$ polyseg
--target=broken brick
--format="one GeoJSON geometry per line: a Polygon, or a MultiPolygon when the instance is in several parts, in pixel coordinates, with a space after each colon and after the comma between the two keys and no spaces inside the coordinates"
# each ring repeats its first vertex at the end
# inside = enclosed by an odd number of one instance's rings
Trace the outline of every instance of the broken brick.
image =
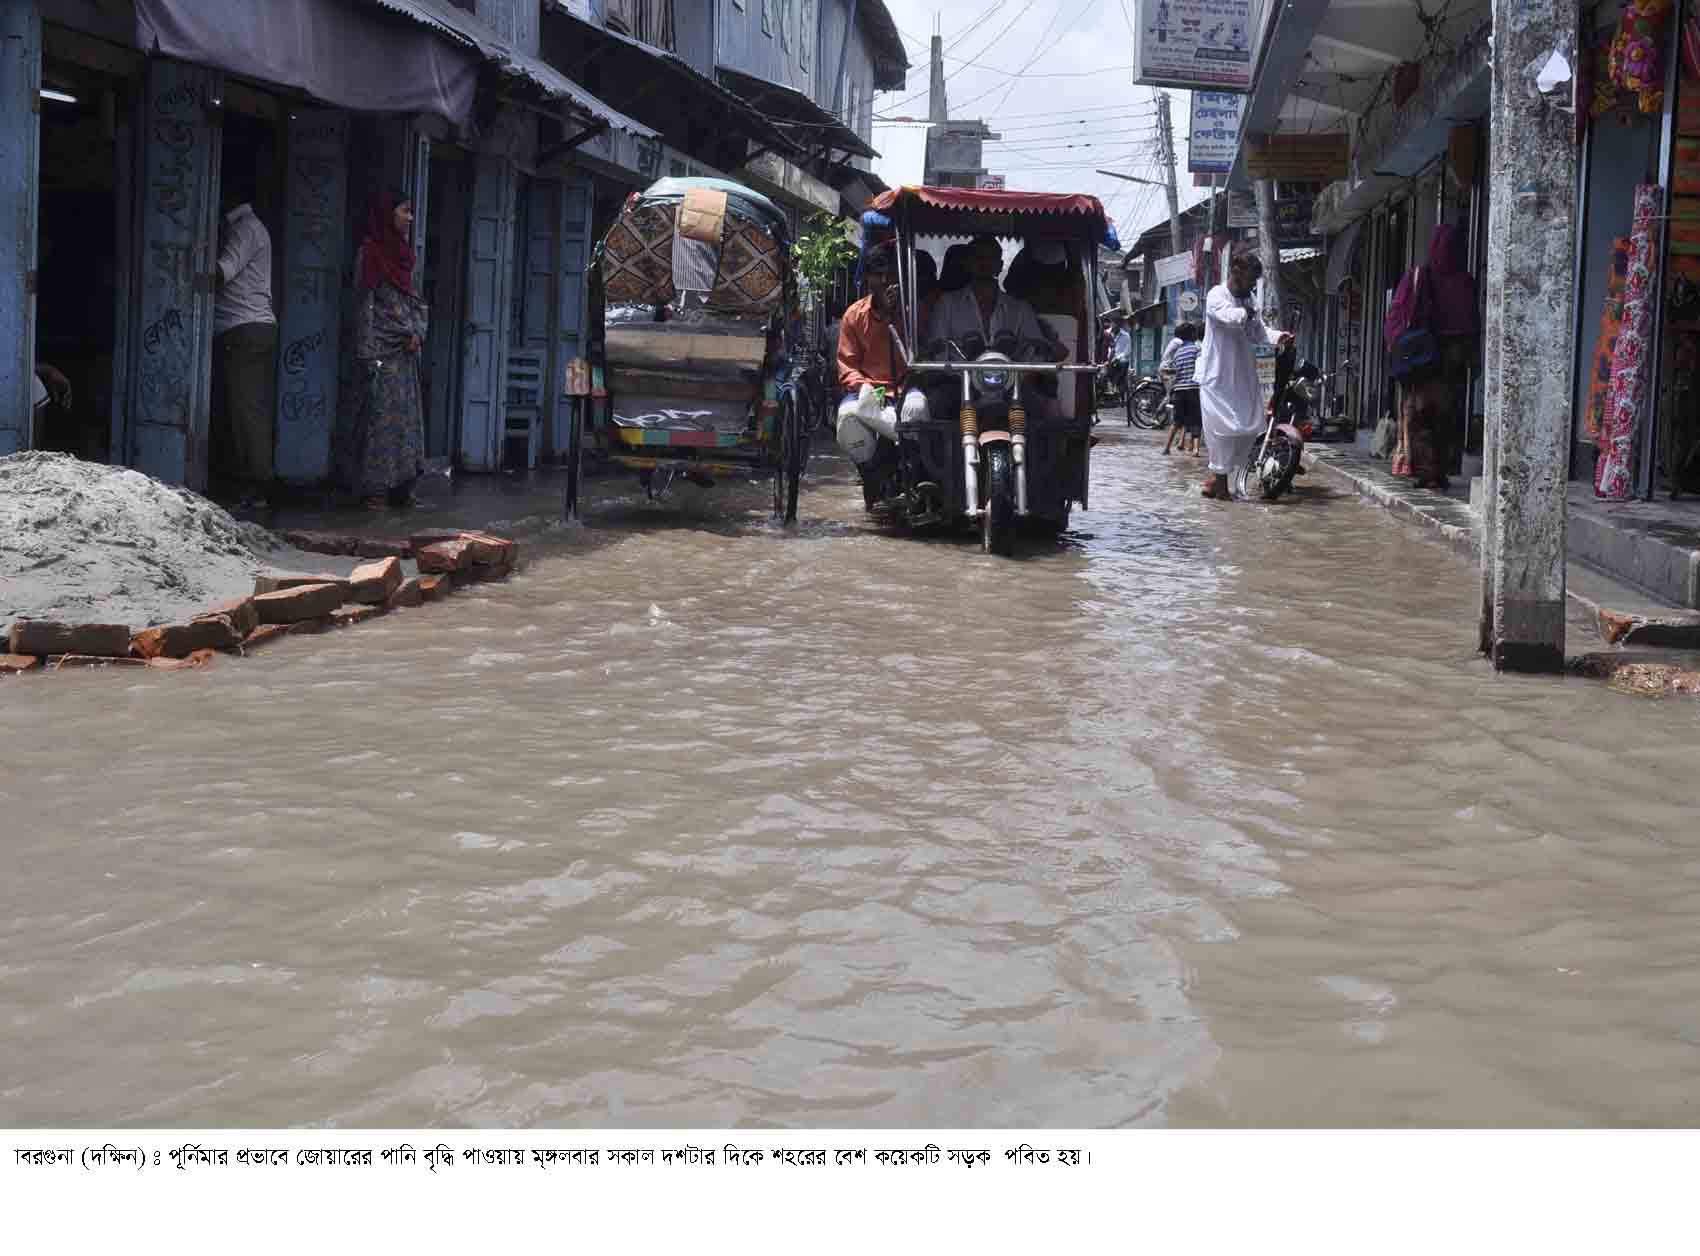
{"type": "Polygon", "coordinates": [[[311,635],[324,632],[333,626],[332,614],[328,613],[325,615],[293,621],[285,626],[285,631],[292,635],[311,635]]]}
{"type": "Polygon", "coordinates": [[[325,617],[343,603],[347,584],[338,582],[306,584],[258,595],[254,599],[261,624],[280,624],[325,617]]]}
{"type": "Polygon", "coordinates": [[[330,574],[305,575],[274,573],[262,573],[255,578],[255,596],[263,595],[310,585],[330,584],[338,586],[342,595],[341,600],[348,600],[349,581],[345,578],[330,574]]]}
{"type": "Polygon", "coordinates": [[[146,660],[147,667],[154,669],[171,671],[203,668],[211,664],[216,657],[216,651],[212,649],[200,649],[182,658],[157,657],[146,660]]]}
{"type": "Polygon", "coordinates": [[[244,652],[287,634],[290,625],[282,624],[262,625],[246,636],[241,644],[244,652]]]}
{"type": "Polygon", "coordinates": [[[185,624],[174,624],[151,627],[136,634],[132,640],[132,652],[145,660],[162,657],[180,659],[200,650],[233,648],[240,643],[242,636],[228,617],[215,615],[202,617],[185,624]]]}
{"type": "Polygon", "coordinates": [[[131,633],[128,626],[109,624],[71,624],[45,620],[17,620],[11,627],[9,644],[11,653],[42,656],[61,655],[91,655],[123,658],[129,654],[131,633]]]}
{"type": "Polygon", "coordinates": [[[368,604],[379,604],[389,598],[401,585],[404,575],[399,558],[387,557],[378,561],[357,566],[349,578],[349,590],[345,601],[368,604]]]}
{"type": "Polygon", "coordinates": [[[356,543],[354,554],[361,557],[374,558],[394,557],[403,559],[412,557],[414,552],[413,542],[407,538],[361,538],[356,543]]]}
{"type": "Polygon", "coordinates": [[[10,653],[0,654],[0,675],[21,673],[32,669],[39,665],[40,661],[38,656],[10,653]]]}
{"type": "Polygon", "coordinates": [[[480,565],[455,573],[456,583],[480,583],[504,579],[513,571],[510,564],[503,563],[494,565],[480,565]]]}
{"type": "Polygon", "coordinates": [[[423,573],[448,573],[463,570],[474,563],[471,543],[462,538],[429,543],[416,551],[419,570],[423,573]]]}
{"type": "Polygon", "coordinates": [[[385,613],[385,608],[379,605],[357,603],[342,606],[332,612],[329,617],[333,626],[340,627],[350,626],[385,613]]]}
{"type": "Polygon", "coordinates": [[[439,601],[448,597],[453,588],[452,578],[444,574],[431,574],[417,577],[423,601],[439,601]]]}
{"type": "Polygon", "coordinates": [[[413,577],[404,581],[389,597],[384,603],[385,609],[391,610],[403,607],[417,607],[423,602],[422,577],[413,577]]]}
{"type": "Polygon", "coordinates": [[[192,617],[195,620],[219,616],[229,619],[239,637],[244,638],[259,626],[258,612],[254,605],[252,597],[245,597],[221,604],[192,617]]]}
{"type": "Polygon", "coordinates": [[[309,552],[333,555],[353,555],[358,542],[357,538],[346,535],[322,532],[293,530],[280,533],[284,540],[296,548],[309,552]]]}
{"type": "Polygon", "coordinates": [[[54,670],[69,667],[123,666],[142,667],[147,665],[147,661],[136,657],[66,653],[49,660],[49,669],[54,670]]]}

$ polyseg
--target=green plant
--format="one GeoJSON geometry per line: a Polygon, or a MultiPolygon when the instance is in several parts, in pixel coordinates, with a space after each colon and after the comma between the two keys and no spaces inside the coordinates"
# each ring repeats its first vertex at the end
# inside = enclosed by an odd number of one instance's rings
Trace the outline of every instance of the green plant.
{"type": "Polygon", "coordinates": [[[853,240],[851,223],[823,211],[813,215],[792,250],[795,267],[806,288],[816,294],[828,291],[838,270],[855,265],[859,250],[853,240]]]}

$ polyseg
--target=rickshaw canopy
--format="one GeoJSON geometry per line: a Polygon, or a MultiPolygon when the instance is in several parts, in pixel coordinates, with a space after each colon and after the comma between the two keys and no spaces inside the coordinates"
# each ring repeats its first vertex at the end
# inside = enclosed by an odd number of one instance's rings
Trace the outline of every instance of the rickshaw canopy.
{"type": "Polygon", "coordinates": [[[1100,200],[1089,195],[920,186],[904,186],[883,192],[871,202],[869,208],[920,235],[985,234],[1032,239],[1087,241],[1095,246],[1113,241],[1114,233],[1100,200]]]}

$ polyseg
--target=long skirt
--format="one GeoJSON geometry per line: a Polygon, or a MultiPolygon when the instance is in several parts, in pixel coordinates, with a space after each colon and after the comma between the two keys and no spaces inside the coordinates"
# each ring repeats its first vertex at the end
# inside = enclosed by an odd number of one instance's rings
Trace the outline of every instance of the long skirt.
{"type": "Polygon", "coordinates": [[[351,439],[354,456],[352,486],[360,495],[376,495],[406,488],[419,478],[424,466],[424,443],[422,401],[417,355],[404,353],[380,363],[370,360],[356,360],[356,382],[360,398],[351,439]]]}
{"type": "Polygon", "coordinates": [[[1446,481],[1451,469],[1453,444],[1458,428],[1459,401],[1467,367],[1468,338],[1448,338],[1442,342],[1440,359],[1432,369],[1401,383],[1398,435],[1390,466],[1392,474],[1410,477],[1418,486],[1446,481]]]}

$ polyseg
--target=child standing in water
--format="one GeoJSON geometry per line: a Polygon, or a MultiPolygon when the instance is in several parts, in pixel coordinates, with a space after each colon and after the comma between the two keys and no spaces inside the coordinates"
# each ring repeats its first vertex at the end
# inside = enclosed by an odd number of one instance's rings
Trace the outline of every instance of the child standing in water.
{"type": "Polygon", "coordinates": [[[1171,414],[1170,432],[1163,453],[1169,454],[1178,433],[1181,437],[1182,453],[1198,454],[1202,428],[1198,385],[1194,377],[1202,336],[1202,327],[1195,323],[1184,323],[1177,326],[1174,343],[1162,367],[1170,382],[1171,414]]]}

